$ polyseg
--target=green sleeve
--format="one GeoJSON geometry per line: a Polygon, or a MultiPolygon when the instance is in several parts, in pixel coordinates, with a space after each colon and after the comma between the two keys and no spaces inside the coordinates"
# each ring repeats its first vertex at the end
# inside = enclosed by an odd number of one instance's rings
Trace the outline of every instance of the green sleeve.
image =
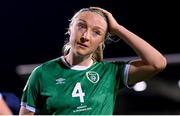
{"type": "Polygon", "coordinates": [[[26,109],[31,111],[36,112],[37,108],[38,99],[40,98],[38,98],[40,95],[40,79],[42,75],[41,73],[42,71],[41,72],[41,67],[38,67],[34,69],[29,77],[27,82],[24,88],[21,100],[22,101],[21,104],[22,105],[26,107],[26,109]]]}
{"type": "Polygon", "coordinates": [[[117,68],[116,69],[116,73],[117,71],[116,76],[117,85],[118,89],[120,89],[126,87],[128,87],[127,82],[128,78],[129,64],[126,62],[114,62],[117,68]]]}

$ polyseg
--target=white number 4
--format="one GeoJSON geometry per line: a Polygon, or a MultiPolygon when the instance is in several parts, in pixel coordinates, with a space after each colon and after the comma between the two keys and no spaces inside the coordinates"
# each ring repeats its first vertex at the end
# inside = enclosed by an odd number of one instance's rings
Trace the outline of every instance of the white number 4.
{"type": "Polygon", "coordinates": [[[78,81],[78,84],[77,82],[72,93],[72,97],[79,97],[80,98],[80,102],[83,103],[84,101],[85,92],[84,94],[82,91],[81,85],[78,81]]]}

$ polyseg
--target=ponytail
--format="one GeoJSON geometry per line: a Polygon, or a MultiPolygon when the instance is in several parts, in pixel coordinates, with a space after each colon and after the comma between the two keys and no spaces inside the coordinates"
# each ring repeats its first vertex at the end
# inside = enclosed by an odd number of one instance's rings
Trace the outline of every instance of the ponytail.
{"type": "Polygon", "coordinates": [[[62,49],[62,53],[64,56],[68,54],[70,50],[71,47],[68,41],[66,44],[65,43],[62,49]]]}

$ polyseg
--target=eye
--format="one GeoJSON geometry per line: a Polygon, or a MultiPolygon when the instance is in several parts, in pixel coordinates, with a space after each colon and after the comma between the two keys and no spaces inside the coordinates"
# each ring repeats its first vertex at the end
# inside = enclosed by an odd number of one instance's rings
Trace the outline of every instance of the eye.
{"type": "Polygon", "coordinates": [[[101,35],[101,32],[100,31],[96,31],[94,32],[98,35],[101,35]]]}
{"type": "Polygon", "coordinates": [[[99,30],[93,30],[94,35],[97,36],[101,36],[102,34],[103,33],[99,30]]]}
{"type": "Polygon", "coordinates": [[[80,23],[77,24],[78,28],[82,29],[80,28],[86,28],[86,25],[80,22],[80,23]]]}

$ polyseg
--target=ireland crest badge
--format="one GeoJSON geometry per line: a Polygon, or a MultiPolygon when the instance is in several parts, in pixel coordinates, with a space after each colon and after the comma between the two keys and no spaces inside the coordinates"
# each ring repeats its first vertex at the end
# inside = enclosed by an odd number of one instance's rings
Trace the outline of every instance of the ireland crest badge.
{"type": "Polygon", "coordinates": [[[93,71],[88,71],[87,73],[86,71],[86,76],[90,82],[95,83],[97,83],[99,80],[99,74],[97,72],[93,71]]]}

